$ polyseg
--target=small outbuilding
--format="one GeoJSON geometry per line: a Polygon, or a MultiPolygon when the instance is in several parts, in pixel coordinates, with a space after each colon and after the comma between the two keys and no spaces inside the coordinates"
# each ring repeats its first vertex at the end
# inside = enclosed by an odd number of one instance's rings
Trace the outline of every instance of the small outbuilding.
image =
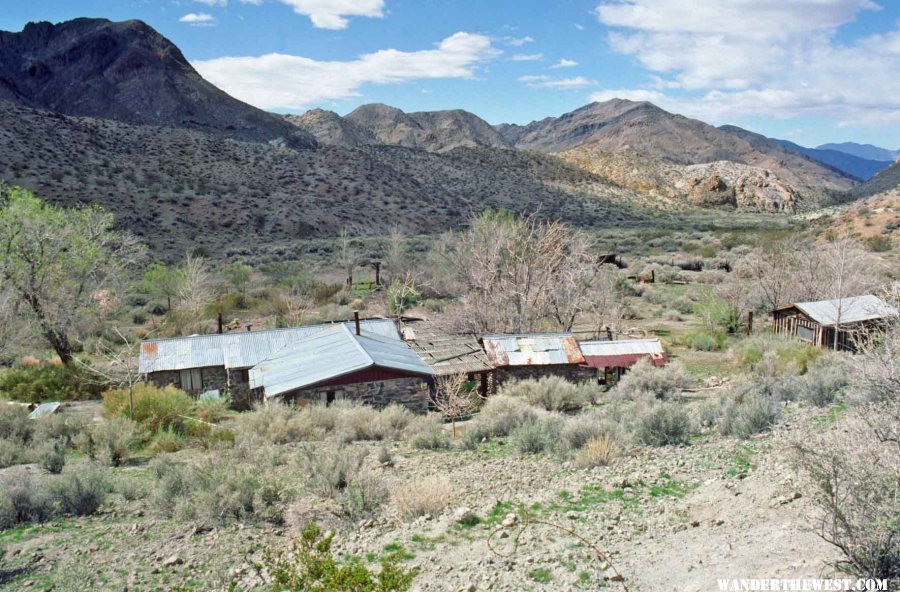
{"type": "Polygon", "coordinates": [[[471,335],[447,333],[423,323],[416,323],[403,327],[401,332],[405,340],[419,356],[432,370],[435,376],[462,375],[476,384],[480,395],[483,397],[495,391],[494,370],[477,338],[471,335]]]}
{"type": "Polygon", "coordinates": [[[326,404],[341,400],[356,400],[381,408],[393,403],[399,404],[416,411],[426,411],[429,401],[428,394],[433,375],[432,369],[403,341],[368,332],[356,332],[344,325],[337,325],[315,333],[286,346],[249,370],[250,389],[266,400],[278,399],[304,405],[314,402],[326,404]]]}
{"type": "Polygon", "coordinates": [[[837,348],[846,351],[855,351],[855,337],[862,331],[899,314],[897,310],[874,295],[862,295],[840,299],[793,303],[775,309],[771,312],[773,319],[773,328],[775,333],[793,336],[813,345],[833,348],[837,339],[837,348]]]}
{"type": "Polygon", "coordinates": [[[603,340],[580,341],[579,345],[587,365],[597,370],[599,383],[608,384],[618,381],[627,369],[643,359],[647,359],[653,366],[662,367],[668,362],[668,356],[659,339],[628,339],[619,341],[603,340]]]}
{"type": "Polygon", "coordinates": [[[537,378],[544,376],[558,376],[575,383],[588,381],[594,379],[595,371],[585,364],[585,359],[574,336],[569,333],[536,333],[532,334],[489,334],[483,336],[482,341],[488,360],[495,369],[496,382],[499,386],[510,380],[537,378]]]}

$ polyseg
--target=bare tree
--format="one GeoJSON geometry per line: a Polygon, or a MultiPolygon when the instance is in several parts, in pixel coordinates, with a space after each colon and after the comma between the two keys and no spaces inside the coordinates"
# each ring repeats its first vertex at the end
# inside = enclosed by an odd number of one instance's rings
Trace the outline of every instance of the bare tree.
{"type": "Polygon", "coordinates": [[[416,305],[421,297],[412,274],[407,272],[403,277],[394,278],[391,284],[385,292],[385,304],[389,312],[399,318],[410,308],[416,305]]]}
{"type": "Polygon", "coordinates": [[[301,290],[294,288],[282,295],[279,304],[279,317],[284,325],[289,327],[302,325],[313,307],[312,303],[307,295],[301,292],[301,290]]]}
{"type": "Polygon", "coordinates": [[[79,360],[78,361],[82,366],[97,378],[97,382],[106,386],[128,390],[129,398],[129,418],[134,420],[134,387],[142,378],[139,368],[140,340],[127,338],[117,326],[113,330],[121,341],[121,347],[107,346],[101,346],[104,363],[100,365],[88,364],[79,360]]]}
{"type": "Polygon", "coordinates": [[[460,318],[466,329],[475,333],[533,331],[550,328],[568,331],[583,314],[596,309],[599,276],[586,234],[572,231],[559,221],[544,222],[533,216],[518,218],[507,212],[488,211],[472,220],[469,230],[462,233],[449,235],[443,246],[443,252],[456,274],[464,292],[463,313],[460,318]]]}
{"type": "Polygon", "coordinates": [[[849,238],[845,237],[828,242],[820,251],[822,263],[822,273],[826,298],[836,300],[836,321],[834,326],[833,349],[838,351],[843,317],[850,298],[867,292],[873,287],[873,258],[859,247],[857,243],[849,238]]]}
{"type": "Polygon", "coordinates": [[[340,267],[346,274],[346,283],[348,288],[351,288],[353,284],[353,273],[358,261],[359,256],[353,242],[353,238],[346,228],[342,228],[339,234],[337,244],[337,262],[340,267]]]}
{"type": "Polygon", "coordinates": [[[452,437],[456,439],[456,422],[461,419],[472,414],[480,406],[480,398],[476,389],[470,388],[465,375],[461,374],[450,374],[437,377],[435,381],[435,388],[431,396],[431,402],[443,417],[451,422],[452,437]]]}
{"type": "Polygon", "coordinates": [[[389,235],[383,263],[388,275],[388,280],[391,281],[396,278],[403,278],[409,271],[410,266],[407,239],[406,235],[401,228],[396,226],[391,228],[389,235]]]}
{"type": "Polygon", "coordinates": [[[182,331],[197,332],[201,326],[205,307],[210,302],[212,295],[212,278],[205,259],[188,254],[181,266],[182,281],[179,287],[179,300],[180,304],[179,317],[182,331]]]}

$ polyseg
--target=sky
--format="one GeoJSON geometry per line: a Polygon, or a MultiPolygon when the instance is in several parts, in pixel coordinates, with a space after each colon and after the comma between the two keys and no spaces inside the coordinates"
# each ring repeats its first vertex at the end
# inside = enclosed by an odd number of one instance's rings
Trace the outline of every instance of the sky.
{"type": "Polygon", "coordinates": [[[0,0],[0,30],[19,31],[27,21],[61,21],[80,16],[143,20],[174,42],[203,76],[237,98],[267,110],[297,114],[315,106],[345,114],[362,104],[380,101],[408,111],[462,108],[493,123],[523,123],[568,112],[589,102],[618,98],[650,101],[665,109],[716,125],[731,124],[807,146],[840,141],[870,143],[891,149],[900,149],[900,0],[28,0],[0,0]]]}

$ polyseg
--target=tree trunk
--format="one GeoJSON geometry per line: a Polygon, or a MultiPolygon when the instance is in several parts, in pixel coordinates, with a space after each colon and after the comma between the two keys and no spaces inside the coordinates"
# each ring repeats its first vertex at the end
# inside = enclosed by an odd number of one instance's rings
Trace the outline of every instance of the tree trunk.
{"type": "Polygon", "coordinates": [[[46,317],[41,303],[35,295],[26,293],[24,298],[29,304],[36,316],[44,334],[51,346],[57,354],[63,364],[70,364],[73,360],[73,349],[66,333],[57,329],[52,326],[46,317]]]}

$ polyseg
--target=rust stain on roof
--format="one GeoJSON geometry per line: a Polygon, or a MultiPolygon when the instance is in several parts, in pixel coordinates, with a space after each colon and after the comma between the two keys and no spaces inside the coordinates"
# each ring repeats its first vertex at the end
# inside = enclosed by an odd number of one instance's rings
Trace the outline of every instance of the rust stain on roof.
{"type": "Polygon", "coordinates": [[[142,354],[146,356],[153,357],[157,355],[159,347],[157,343],[153,342],[145,342],[141,344],[141,350],[142,354]]]}

